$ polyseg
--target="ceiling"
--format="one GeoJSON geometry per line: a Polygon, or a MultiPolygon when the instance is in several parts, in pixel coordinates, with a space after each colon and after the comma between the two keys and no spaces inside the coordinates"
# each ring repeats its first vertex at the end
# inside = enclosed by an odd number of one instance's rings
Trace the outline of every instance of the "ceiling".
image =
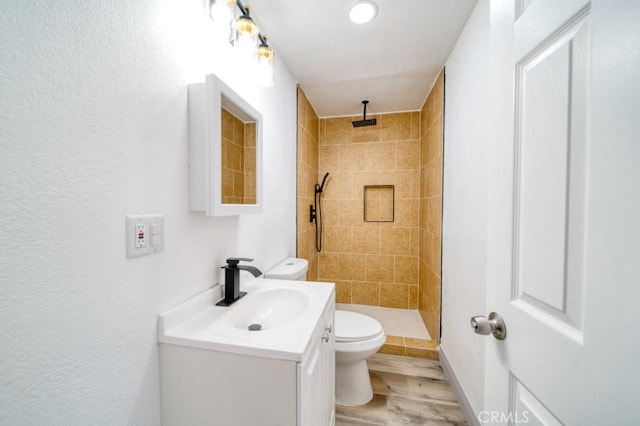
{"type": "Polygon", "coordinates": [[[301,86],[320,117],[362,114],[362,100],[369,100],[368,113],[377,113],[418,110],[424,102],[429,90],[452,49],[477,0],[372,0],[378,5],[378,15],[371,23],[358,25],[351,23],[348,17],[349,9],[357,0],[246,0],[252,15],[259,25],[262,33],[267,34],[271,45],[301,86]]]}

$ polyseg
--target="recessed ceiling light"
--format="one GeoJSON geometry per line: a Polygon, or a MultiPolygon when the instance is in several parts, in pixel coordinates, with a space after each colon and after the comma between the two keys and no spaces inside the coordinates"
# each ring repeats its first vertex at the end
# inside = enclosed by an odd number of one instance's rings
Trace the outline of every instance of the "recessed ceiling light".
{"type": "Polygon", "coordinates": [[[377,8],[376,4],[368,0],[361,0],[356,3],[349,11],[349,17],[351,21],[357,24],[361,24],[369,22],[374,19],[377,14],[377,8]]]}

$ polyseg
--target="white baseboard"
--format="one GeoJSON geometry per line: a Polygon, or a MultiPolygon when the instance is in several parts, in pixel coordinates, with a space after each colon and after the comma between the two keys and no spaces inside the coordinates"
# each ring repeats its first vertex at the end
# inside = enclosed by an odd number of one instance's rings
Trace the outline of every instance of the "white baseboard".
{"type": "Polygon", "coordinates": [[[480,426],[480,423],[476,415],[465,392],[457,378],[441,346],[439,349],[439,361],[443,370],[453,389],[462,411],[469,425],[476,426],[480,426]]]}

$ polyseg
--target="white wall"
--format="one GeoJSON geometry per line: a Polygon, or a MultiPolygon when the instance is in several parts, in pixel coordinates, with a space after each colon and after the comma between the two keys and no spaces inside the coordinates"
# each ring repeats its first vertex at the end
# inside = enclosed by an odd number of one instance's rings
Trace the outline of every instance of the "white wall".
{"type": "Polygon", "coordinates": [[[155,425],[160,424],[157,313],[214,284],[226,257],[240,255],[255,257],[257,265],[265,269],[295,251],[296,83],[280,61],[277,65],[277,85],[270,89],[256,89],[237,72],[237,67],[221,48],[210,44],[210,21],[206,18],[204,0],[122,0],[84,2],[7,0],[0,3],[0,221],[0,330],[0,424],[118,424],[155,425]],[[202,81],[211,70],[222,74],[235,89],[243,91],[264,113],[265,205],[263,215],[213,219],[188,212],[188,142],[187,83],[202,81]],[[125,253],[125,214],[165,214],[165,252],[128,260],[125,253]]]}
{"type": "Polygon", "coordinates": [[[487,187],[488,110],[489,46],[489,0],[479,0],[446,64],[443,214],[442,297],[442,339],[441,348],[475,412],[482,410],[484,394],[484,358],[486,337],[474,335],[468,323],[472,315],[486,315],[486,297],[487,187]]]}

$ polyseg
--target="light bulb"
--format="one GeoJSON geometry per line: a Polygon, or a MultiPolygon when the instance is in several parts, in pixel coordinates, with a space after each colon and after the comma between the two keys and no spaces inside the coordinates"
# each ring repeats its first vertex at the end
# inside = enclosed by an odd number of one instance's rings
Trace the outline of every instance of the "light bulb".
{"type": "Polygon", "coordinates": [[[228,42],[231,34],[231,24],[233,20],[236,3],[236,0],[212,0],[210,8],[210,16],[214,24],[214,31],[217,37],[228,42]]]}
{"type": "Polygon", "coordinates": [[[256,54],[256,48],[258,36],[258,28],[252,19],[248,15],[241,15],[234,23],[236,38],[235,36],[234,46],[239,53],[242,59],[246,61],[255,60],[256,54]]]}
{"type": "Polygon", "coordinates": [[[369,22],[374,19],[377,14],[377,8],[376,4],[370,1],[366,0],[361,0],[352,7],[349,12],[349,17],[351,21],[357,24],[361,24],[369,22]]]}
{"type": "Polygon", "coordinates": [[[257,54],[257,76],[259,84],[263,87],[270,87],[274,85],[274,67],[275,53],[268,45],[266,41],[266,37],[263,36],[264,42],[258,47],[257,54]]]}

